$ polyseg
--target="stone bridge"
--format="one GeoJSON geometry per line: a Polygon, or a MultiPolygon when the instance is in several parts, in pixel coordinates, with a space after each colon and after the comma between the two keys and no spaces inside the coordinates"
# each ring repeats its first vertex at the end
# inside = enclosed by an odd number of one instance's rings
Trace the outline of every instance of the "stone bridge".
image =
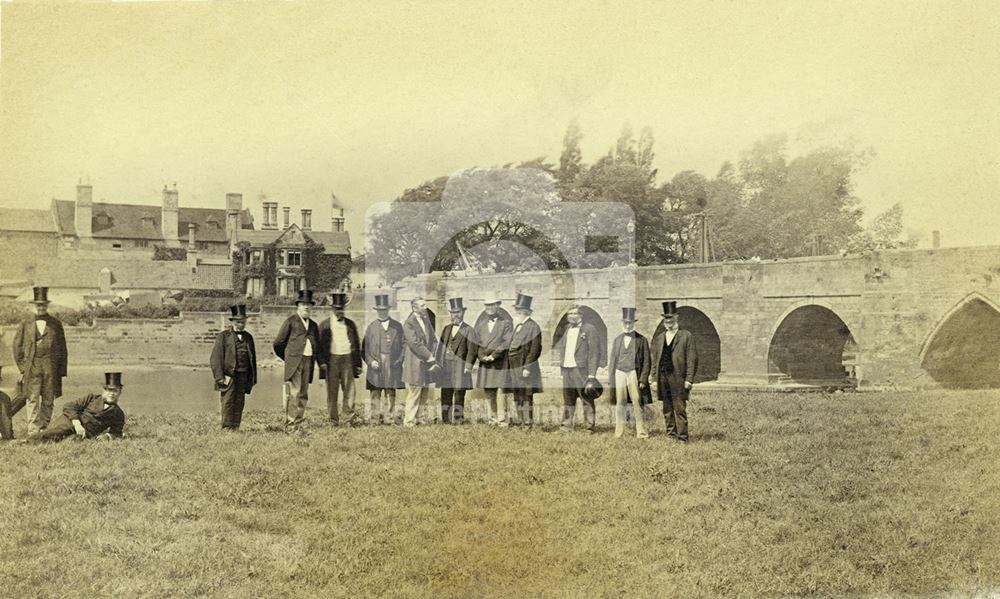
{"type": "Polygon", "coordinates": [[[404,280],[396,289],[397,308],[404,318],[409,311],[406,301],[421,294],[435,313],[446,314],[447,297],[462,296],[470,310],[466,320],[474,323],[486,291],[496,291],[509,309],[518,290],[534,297],[535,319],[543,326],[546,350],[560,331],[566,311],[575,301],[587,307],[584,315],[611,338],[620,331],[621,306],[636,305],[639,311],[638,331],[651,335],[659,319],[661,300],[678,300],[683,327],[694,332],[701,355],[700,381],[714,380],[735,385],[817,385],[827,387],[1000,387],[1000,246],[884,251],[861,256],[832,256],[756,262],[742,262],[468,276],[436,272],[404,280]]]}

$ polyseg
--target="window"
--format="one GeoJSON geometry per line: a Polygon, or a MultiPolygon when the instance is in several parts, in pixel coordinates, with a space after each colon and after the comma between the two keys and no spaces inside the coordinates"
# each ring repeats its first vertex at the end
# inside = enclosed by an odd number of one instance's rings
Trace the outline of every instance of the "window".
{"type": "Polygon", "coordinates": [[[252,277],[247,279],[246,292],[247,297],[258,297],[264,295],[264,280],[259,277],[252,277]]]}
{"type": "Polygon", "coordinates": [[[285,252],[283,251],[277,253],[277,258],[279,267],[280,266],[284,266],[285,264],[285,252]]]}
{"type": "Polygon", "coordinates": [[[120,250],[124,247],[121,241],[116,240],[112,242],[112,248],[115,249],[120,250]]]}
{"type": "Polygon", "coordinates": [[[287,266],[301,266],[301,252],[297,251],[287,251],[287,266]]]}
{"type": "Polygon", "coordinates": [[[257,249],[251,251],[250,258],[250,265],[262,263],[262,250],[257,249]]]}

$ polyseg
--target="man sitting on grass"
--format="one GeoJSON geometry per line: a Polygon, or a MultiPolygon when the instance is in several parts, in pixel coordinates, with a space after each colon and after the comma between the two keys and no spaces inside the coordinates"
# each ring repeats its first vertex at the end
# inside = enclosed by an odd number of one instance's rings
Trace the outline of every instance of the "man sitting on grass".
{"type": "Polygon", "coordinates": [[[66,405],[61,416],[54,420],[45,430],[31,435],[25,440],[29,443],[38,443],[59,441],[74,435],[81,439],[92,438],[122,438],[125,419],[125,414],[118,405],[122,389],[121,372],[105,373],[105,384],[101,394],[89,394],[66,405]]]}

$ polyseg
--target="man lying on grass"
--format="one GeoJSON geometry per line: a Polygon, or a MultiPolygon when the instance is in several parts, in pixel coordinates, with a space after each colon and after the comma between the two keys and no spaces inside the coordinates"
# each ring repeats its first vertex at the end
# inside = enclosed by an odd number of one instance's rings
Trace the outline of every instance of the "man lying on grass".
{"type": "Polygon", "coordinates": [[[54,420],[45,430],[31,435],[25,440],[29,443],[53,442],[74,436],[80,439],[93,438],[122,438],[125,419],[125,414],[117,404],[122,391],[121,372],[105,373],[105,384],[101,394],[89,394],[66,405],[61,416],[54,420]]]}

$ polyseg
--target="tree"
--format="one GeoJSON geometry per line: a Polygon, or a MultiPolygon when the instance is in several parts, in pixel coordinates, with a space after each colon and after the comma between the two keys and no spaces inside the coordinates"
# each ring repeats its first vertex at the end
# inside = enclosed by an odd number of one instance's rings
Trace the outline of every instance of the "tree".
{"type": "Polygon", "coordinates": [[[636,142],[630,125],[626,123],[623,128],[615,147],[614,152],[614,163],[619,164],[623,163],[634,165],[638,164],[638,158],[636,142]]]}
{"type": "Polygon", "coordinates": [[[904,229],[902,224],[903,208],[898,202],[884,212],[876,216],[868,227],[852,236],[848,244],[848,251],[855,253],[884,249],[915,248],[920,238],[911,234],[903,240],[904,229]]]}
{"type": "Polygon", "coordinates": [[[563,139],[563,149],[561,154],[559,167],[556,176],[561,188],[572,184],[583,169],[582,154],[580,146],[582,135],[578,121],[574,118],[569,124],[563,139]]]}

